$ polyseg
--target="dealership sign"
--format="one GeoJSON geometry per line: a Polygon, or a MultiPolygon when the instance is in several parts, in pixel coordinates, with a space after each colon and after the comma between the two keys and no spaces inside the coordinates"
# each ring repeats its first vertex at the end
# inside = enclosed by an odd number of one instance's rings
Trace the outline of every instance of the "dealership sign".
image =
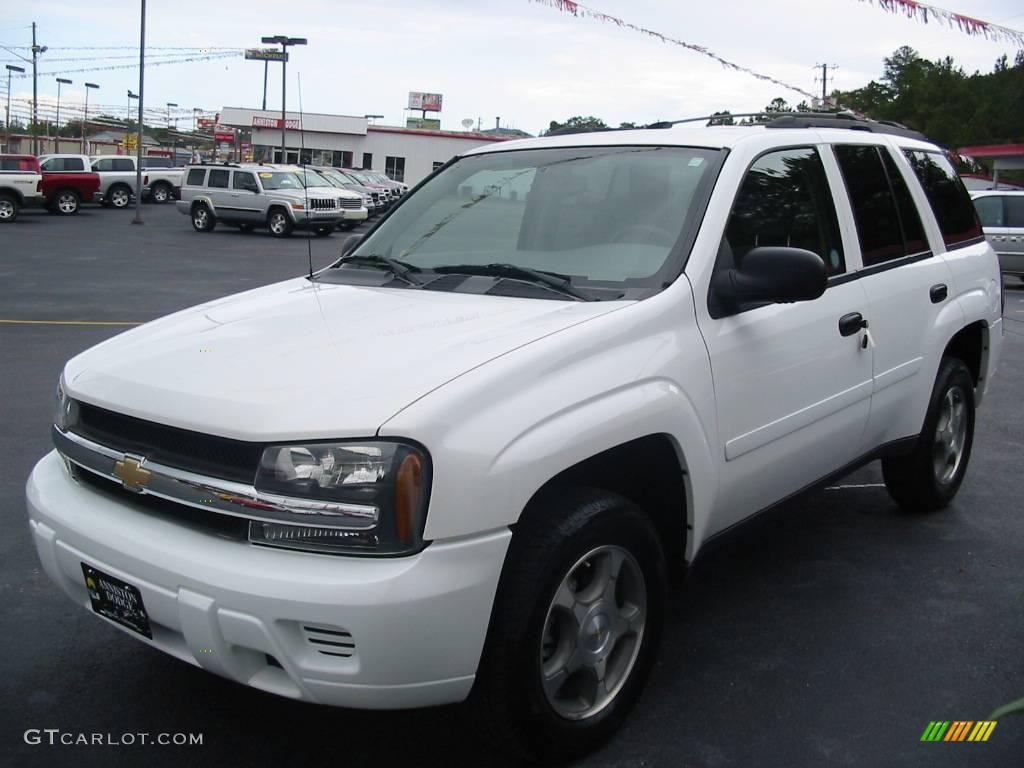
{"type": "Polygon", "coordinates": [[[288,62],[288,53],[275,49],[245,49],[245,59],[250,60],[279,61],[288,62]]]}
{"type": "MultiPolygon", "coordinates": [[[[276,118],[263,116],[253,116],[252,121],[252,127],[257,128],[270,128],[279,129],[283,126],[280,118],[276,118]]],[[[300,129],[300,119],[286,119],[285,126],[287,129],[296,130],[300,129]]]]}
{"type": "Polygon", "coordinates": [[[442,112],[442,94],[418,92],[409,92],[408,105],[408,109],[412,110],[442,112]]]}

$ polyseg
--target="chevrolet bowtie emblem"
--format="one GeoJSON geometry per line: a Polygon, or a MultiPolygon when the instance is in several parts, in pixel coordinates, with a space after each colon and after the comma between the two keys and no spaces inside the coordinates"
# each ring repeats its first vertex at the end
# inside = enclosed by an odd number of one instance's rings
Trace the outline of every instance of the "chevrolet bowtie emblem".
{"type": "Polygon", "coordinates": [[[126,456],[124,460],[115,462],[113,472],[114,476],[121,480],[125,489],[130,491],[139,492],[148,485],[152,477],[152,472],[142,468],[141,461],[132,457],[126,456]]]}

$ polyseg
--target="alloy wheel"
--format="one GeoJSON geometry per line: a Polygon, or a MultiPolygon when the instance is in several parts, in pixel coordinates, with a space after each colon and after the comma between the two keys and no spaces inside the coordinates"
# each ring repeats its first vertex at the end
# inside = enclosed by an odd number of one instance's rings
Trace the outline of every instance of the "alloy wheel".
{"type": "Polygon", "coordinates": [[[57,206],[60,212],[64,214],[73,214],[78,208],[78,201],[76,196],[73,193],[67,192],[58,196],[57,202],[57,206]]]}
{"type": "Polygon", "coordinates": [[[958,385],[948,389],[943,399],[937,424],[933,446],[933,465],[935,476],[939,483],[946,484],[952,480],[960,466],[966,443],[967,417],[964,392],[958,385]]]}

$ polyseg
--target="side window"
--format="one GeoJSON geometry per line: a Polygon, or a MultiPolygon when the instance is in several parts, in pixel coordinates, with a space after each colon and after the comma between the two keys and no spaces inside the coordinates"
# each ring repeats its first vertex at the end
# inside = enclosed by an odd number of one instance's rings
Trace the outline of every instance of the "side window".
{"type": "Polygon", "coordinates": [[[187,186],[203,186],[206,170],[202,168],[191,168],[188,173],[186,183],[187,186]]]}
{"type": "Polygon", "coordinates": [[[228,184],[230,172],[225,169],[214,169],[209,171],[209,178],[207,186],[211,188],[228,188],[228,184]]]}
{"type": "Polygon", "coordinates": [[[366,153],[364,152],[362,156],[362,168],[368,170],[372,168],[373,161],[373,157],[372,153],[366,153]]]}
{"type": "Polygon", "coordinates": [[[93,171],[100,172],[111,171],[113,160],[108,158],[105,158],[96,160],[92,164],[93,171]]]}
{"type": "Polygon", "coordinates": [[[980,221],[983,227],[1001,227],[1006,226],[1004,213],[1003,198],[997,195],[991,195],[974,199],[973,203],[980,221]]]}
{"type": "Polygon", "coordinates": [[[135,166],[131,160],[126,158],[116,158],[111,161],[113,171],[135,171],[135,166]]]}
{"type": "Polygon", "coordinates": [[[1004,198],[1006,207],[1006,226],[1010,227],[1019,228],[1024,227],[1024,196],[1012,195],[1004,198]]]}
{"type": "Polygon", "coordinates": [[[85,171],[85,164],[83,159],[78,157],[73,157],[71,158],[64,158],[64,171],[73,172],[85,171]]]}
{"type": "Polygon", "coordinates": [[[746,253],[759,246],[786,246],[810,250],[823,258],[830,276],[845,273],[845,262],[836,211],[820,156],[815,148],[796,148],[769,153],[756,160],[747,173],[736,196],[720,250],[718,269],[726,269],[740,266],[746,253]]]}
{"type": "Polygon", "coordinates": [[[925,236],[920,216],[905,180],[889,149],[879,149],[897,206],[904,242],[904,247],[908,254],[915,254],[924,252],[929,250],[929,245],[925,236]]]}
{"type": "Polygon", "coordinates": [[[967,191],[952,165],[945,156],[937,152],[914,150],[904,150],[925,192],[947,246],[953,246],[982,236],[981,227],[967,191]]]}
{"type": "Polygon", "coordinates": [[[902,257],[908,254],[901,226],[899,213],[878,147],[867,145],[842,145],[834,147],[835,153],[848,191],[860,244],[864,266],[871,266],[902,257]]]}
{"type": "Polygon", "coordinates": [[[237,190],[258,191],[258,187],[256,183],[255,177],[252,173],[240,171],[235,171],[233,175],[232,184],[233,188],[237,190]]]}
{"type": "Polygon", "coordinates": [[[387,156],[385,166],[385,174],[392,180],[401,182],[404,181],[405,161],[405,157],[397,157],[387,156]]]}

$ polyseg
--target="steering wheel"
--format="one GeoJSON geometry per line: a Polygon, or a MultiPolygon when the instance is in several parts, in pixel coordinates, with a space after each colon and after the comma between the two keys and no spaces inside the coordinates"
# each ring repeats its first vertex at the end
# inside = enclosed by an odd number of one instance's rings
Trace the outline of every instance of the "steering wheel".
{"type": "Polygon", "coordinates": [[[629,242],[638,242],[644,244],[671,246],[675,242],[676,234],[661,226],[645,223],[633,223],[620,230],[615,234],[612,242],[618,243],[629,242]],[[639,239],[635,236],[639,234],[639,239]]]}

